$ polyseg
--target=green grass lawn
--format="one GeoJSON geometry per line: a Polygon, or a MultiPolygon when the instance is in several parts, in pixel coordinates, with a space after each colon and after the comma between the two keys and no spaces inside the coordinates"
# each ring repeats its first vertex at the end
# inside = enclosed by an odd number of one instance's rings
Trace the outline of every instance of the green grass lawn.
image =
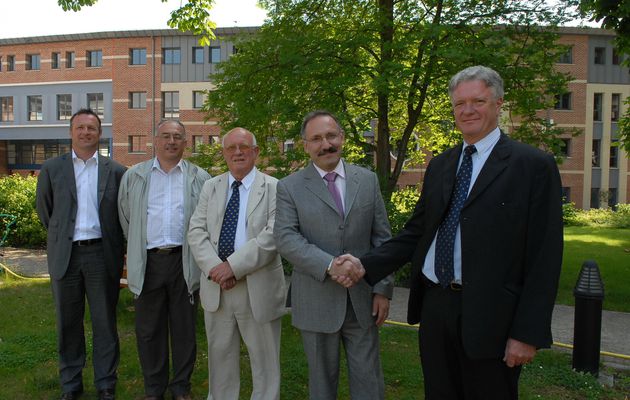
{"type": "MultiPolygon", "coordinates": [[[[54,310],[49,282],[15,280],[0,273],[0,399],[55,399],[59,397],[57,374],[56,338],[54,310]]],[[[616,371],[620,385],[612,389],[602,388],[592,376],[572,372],[570,356],[563,352],[548,350],[540,353],[532,364],[526,366],[522,375],[521,400],[540,399],[628,399],[624,395],[630,392],[630,374],[616,371]]],[[[417,333],[415,329],[388,326],[381,329],[381,350],[387,399],[423,399],[423,386],[417,346],[417,333]]],[[[119,370],[118,398],[122,400],[143,398],[142,378],[137,356],[133,326],[133,300],[128,290],[123,290],[118,309],[119,333],[121,340],[121,360],[119,370]]],[[[282,398],[290,400],[307,399],[307,368],[299,334],[290,324],[290,315],[283,319],[281,363],[282,367],[282,398]]],[[[199,313],[197,336],[198,344],[198,359],[192,381],[194,399],[206,399],[208,385],[206,343],[201,311],[199,313]]],[[[246,355],[243,350],[241,398],[248,399],[251,387],[251,379],[246,355]]],[[[95,397],[92,381],[91,356],[83,375],[87,399],[95,397]]],[[[348,399],[346,374],[342,365],[342,378],[339,399],[348,399]]],[[[88,339],[88,354],[92,345],[88,339]]]]}
{"type": "Polygon", "coordinates": [[[587,227],[566,227],[564,231],[564,251],[562,271],[560,281],[557,303],[569,305],[574,305],[574,298],[573,291],[582,265],[585,260],[595,260],[598,264],[604,285],[605,293],[603,308],[607,310],[630,312],[630,229],[599,228],[587,227]]]}

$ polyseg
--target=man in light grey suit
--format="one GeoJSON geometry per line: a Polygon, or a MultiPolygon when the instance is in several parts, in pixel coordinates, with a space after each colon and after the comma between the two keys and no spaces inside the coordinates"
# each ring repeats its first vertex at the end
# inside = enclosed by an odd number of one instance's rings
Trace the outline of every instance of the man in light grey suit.
{"type": "Polygon", "coordinates": [[[253,134],[242,128],[234,128],[223,137],[223,155],[230,171],[205,182],[197,208],[190,222],[188,238],[192,253],[205,278],[201,280],[200,296],[204,312],[208,345],[209,381],[209,400],[238,400],[240,387],[239,352],[241,336],[248,349],[253,378],[252,400],[279,400],[280,384],[280,343],[281,317],[285,312],[285,280],[280,257],[276,251],[273,233],[277,180],[256,170],[255,164],[259,151],[253,134]]]}
{"type": "Polygon", "coordinates": [[[199,284],[199,271],[190,252],[186,237],[190,218],[196,206],[203,185],[210,176],[205,170],[182,159],[186,144],[185,126],[176,120],[166,120],[159,123],[154,141],[156,157],[136,165],[125,174],[121,182],[119,197],[119,208],[120,222],[127,239],[127,277],[130,291],[135,295],[135,319],[138,354],[143,372],[146,400],[161,400],[168,387],[175,400],[190,400],[191,385],[190,381],[196,357],[196,315],[199,284]],[[169,383],[169,347],[172,354],[172,378],[169,383]]]}
{"type": "Polygon", "coordinates": [[[100,118],[90,109],[81,109],[72,116],[70,123],[70,134],[72,141],[72,152],[46,161],[43,165],[38,179],[36,195],[36,207],[40,220],[47,229],[47,257],[56,311],[60,378],[62,390],[62,399],[71,400],[79,398],[83,392],[82,370],[86,360],[84,329],[84,306],[86,296],[90,307],[93,332],[93,350],[94,382],[98,392],[98,399],[113,400],[117,378],[116,374],[119,358],[119,345],[116,322],[116,307],[118,300],[120,276],[122,272],[124,251],[122,230],[118,222],[117,199],[119,183],[125,171],[124,167],[97,152],[102,131],[100,118]]]}
{"type": "Polygon", "coordinates": [[[340,343],[343,342],[347,357],[351,399],[384,399],[384,385],[379,353],[378,328],[387,317],[394,281],[390,276],[372,287],[363,281],[348,289],[335,282],[333,276],[345,275],[349,271],[341,271],[345,264],[332,263],[335,257],[353,250],[361,255],[390,238],[390,230],[376,175],[369,171],[342,161],[341,156],[344,134],[336,118],[327,111],[316,111],[307,115],[303,121],[301,133],[305,149],[312,161],[307,167],[279,181],[277,189],[277,208],[274,234],[278,250],[293,266],[291,285],[292,322],[301,332],[309,367],[309,391],[311,399],[322,400],[335,399],[337,395],[340,343]]]}

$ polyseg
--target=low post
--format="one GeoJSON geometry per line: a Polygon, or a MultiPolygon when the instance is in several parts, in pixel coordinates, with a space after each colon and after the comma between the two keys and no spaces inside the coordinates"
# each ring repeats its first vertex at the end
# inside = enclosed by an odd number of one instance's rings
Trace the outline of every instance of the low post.
{"type": "Polygon", "coordinates": [[[599,372],[602,308],[604,296],[604,288],[599,269],[595,261],[590,260],[583,263],[574,291],[575,302],[573,356],[572,366],[577,371],[587,372],[597,376],[599,372]]]}

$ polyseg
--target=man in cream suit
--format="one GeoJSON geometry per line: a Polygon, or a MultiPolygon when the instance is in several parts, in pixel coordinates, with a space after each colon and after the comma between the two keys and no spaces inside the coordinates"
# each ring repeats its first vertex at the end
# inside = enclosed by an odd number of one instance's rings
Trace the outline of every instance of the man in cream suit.
{"type": "Polygon", "coordinates": [[[337,119],[327,111],[315,111],[306,116],[301,127],[305,150],[313,161],[307,167],[281,180],[278,184],[276,222],[274,232],[278,250],[293,266],[291,287],[292,322],[301,332],[309,367],[309,390],[311,399],[322,400],[336,399],[339,370],[340,343],[343,342],[348,361],[350,394],[352,399],[368,400],[384,398],[384,385],[380,361],[378,339],[378,327],[386,319],[393,287],[391,276],[372,287],[363,280],[349,290],[335,282],[332,278],[347,273],[339,270],[344,266],[333,263],[334,257],[347,252],[363,254],[390,238],[390,230],[376,175],[368,170],[341,161],[344,134],[337,119]]]}
{"type": "Polygon", "coordinates": [[[239,396],[240,377],[239,364],[240,336],[248,348],[253,378],[253,388],[251,399],[262,400],[279,399],[280,383],[280,363],[279,359],[281,324],[281,317],[285,312],[285,291],[284,276],[280,257],[276,251],[273,235],[275,212],[276,179],[257,171],[255,164],[259,152],[254,135],[243,128],[234,128],[223,137],[223,155],[230,171],[205,182],[197,208],[191,219],[188,238],[192,253],[202,273],[200,296],[203,305],[208,345],[209,381],[209,400],[237,400],[239,396]]]}

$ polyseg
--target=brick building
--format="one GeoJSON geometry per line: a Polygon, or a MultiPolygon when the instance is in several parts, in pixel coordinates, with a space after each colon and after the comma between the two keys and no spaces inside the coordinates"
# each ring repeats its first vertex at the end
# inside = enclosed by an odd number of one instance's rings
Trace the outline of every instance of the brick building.
{"type": "MultiPolygon", "coordinates": [[[[0,174],[37,171],[45,159],[70,151],[68,121],[73,112],[82,107],[91,107],[103,117],[101,151],[127,166],[153,157],[151,135],[162,118],[178,118],[186,125],[190,147],[217,140],[220,128],[212,120],[205,122],[199,109],[203,102],[203,91],[214,89],[209,77],[215,70],[217,63],[228,58],[235,50],[231,38],[240,33],[254,33],[257,28],[218,28],[216,34],[220,39],[205,47],[199,46],[195,37],[173,30],[156,30],[92,33],[9,39],[0,39],[0,174]]],[[[574,78],[565,94],[559,97],[555,108],[540,113],[559,127],[576,128],[584,134],[565,138],[565,160],[560,166],[565,197],[581,208],[600,207],[628,202],[630,191],[627,155],[616,146],[618,117],[625,112],[624,100],[630,96],[630,74],[628,68],[620,66],[621,58],[613,48],[614,32],[590,28],[561,28],[560,42],[571,46],[570,51],[556,64],[559,70],[570,73],[574,78]]],[[[424,168],[411,168],[404,172],[399,182],[401,186],[420,183],[424,168]]]]}

